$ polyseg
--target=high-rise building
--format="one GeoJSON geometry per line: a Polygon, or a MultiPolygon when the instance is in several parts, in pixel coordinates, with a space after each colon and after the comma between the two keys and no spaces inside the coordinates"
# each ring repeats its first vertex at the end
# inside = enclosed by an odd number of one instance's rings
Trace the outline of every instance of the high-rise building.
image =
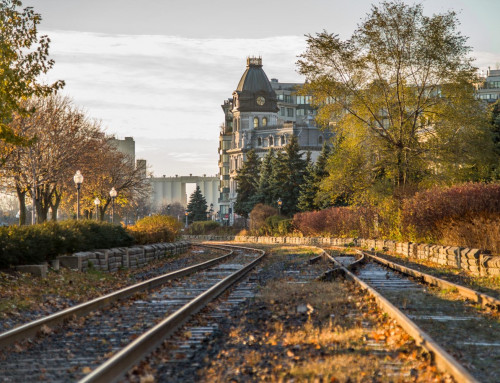
{"type": "Polygon", "coordinates": [[[236,200],[236,190],[237,186],[235,177],[246,159],[246,153],[252,149],[261,157],[265,156],[269,149],[279,150],[287,144],[292,136],[296,136],[303,152],[311,152],[311,157],[314,162],[320,154],[324,142],[330,138],[330,134],[319,129],[315,122],[316,110],[311,106],[310,97],[296,94],[303,84],[295,83],[281,83],[276,79],[269,80],[263,69],[262,58],[251,57],[247,59],[247,67],[230,99],[225,100],[222,106],[225,117],[225,121],[221,128],[219,139],[220,211],[220,217],[231,225],[233,218],[233,205],[236,200]]]}

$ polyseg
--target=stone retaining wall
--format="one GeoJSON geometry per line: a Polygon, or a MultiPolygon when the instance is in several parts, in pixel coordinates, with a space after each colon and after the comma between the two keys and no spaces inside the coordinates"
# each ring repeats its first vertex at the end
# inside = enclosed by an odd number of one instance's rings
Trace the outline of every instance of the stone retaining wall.
{"type": "Polygon", "coordinates": [[[120,268],[133,269],[143,266],[155,259],[160,259],[168,256],[182,253],[187,251],[190,244],[186,240],[173,243],[162,243],[150,245],[129,247],[130,248],[117,248],[97,250],[75,253],[69,256],[62,256],[58,257],[61,266],[82,271],[86,271],[90,268],[98,270],[113,272],[119,270],[120,268]]]}
{"type": "Polygon", "coordinates": [[[418,244],[410,242],[398,242],[387,240],[380,240],[356,238],[301,237],[268,237],[246,236],[184,236],[185,239],[212,241],[231,241],[270,244],[279,244],[281,243],[301,245],[326,246],[353,246],[390,252],[405,257],[426,260],[439,264],[462,269],[477,275],[500,275],[500,256],[492,256],[489,252],[484,250],[450,246],[446,246],[423,244],[418,244]]]}

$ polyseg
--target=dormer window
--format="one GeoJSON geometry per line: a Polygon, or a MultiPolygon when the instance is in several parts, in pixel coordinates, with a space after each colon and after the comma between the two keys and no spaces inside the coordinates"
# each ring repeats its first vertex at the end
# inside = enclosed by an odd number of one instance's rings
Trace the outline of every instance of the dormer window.
{"type": "Polygon", "coordinates": [[[254,117],[253,124],[254,122],[254,128],[258,128],[259,126],[259,121],[258,117],[254,117]]]}
{"type": "Polygon", "coordinates": [[[267,117],[263,117],[262,120],[262,126],[265,127],[267,126],[267,121],[268,123],[267,117]]]}

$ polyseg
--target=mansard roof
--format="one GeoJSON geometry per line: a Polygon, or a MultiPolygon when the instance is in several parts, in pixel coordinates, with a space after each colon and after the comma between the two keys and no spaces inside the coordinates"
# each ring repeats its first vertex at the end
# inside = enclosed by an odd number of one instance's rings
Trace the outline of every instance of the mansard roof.
{"type": "Polygon", "coordinates": [[[247,60],[247,66],[246,70],[241,78],[237,87],[236,91],[241,92],[250,92],[254,93],[259,92],[265,92],[274,93],[274,91],[269,80],[262,67],[262,58],[249,57],[247,60]]]}

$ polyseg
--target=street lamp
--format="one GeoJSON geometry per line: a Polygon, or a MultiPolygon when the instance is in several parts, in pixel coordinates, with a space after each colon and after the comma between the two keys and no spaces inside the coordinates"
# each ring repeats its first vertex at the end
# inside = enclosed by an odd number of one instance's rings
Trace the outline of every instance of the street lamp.
{"type": "Polygon", "coordinates": [[[114,201],[117,195],[117,192],[113,186],[111,190],[109,193],[112,200],[112,208],[111,217],[111,221],[114,225],[114,201]]]}
{"type": "Polygon", "coordinates": [[[95,206],[96,214],[96,221],[98,221],[98,206],[100,205],[100,201],[98,197],[96,197],[93,202],[94,202],[95,206]]]}
{"type": "Polygon", "coordinates": [[[171,205],[169,203],[167,206],[167,215],[171,215],[170,214],[171,205]]]}
{"type": "Polygon", "coordinates": [[[210,204],[209,216],[210,220],[213,220],[213,211],[214,213],[213,207],[213,203],[210,204]]]}
{"type": "Polygon", "coordinates": [[[281,211],[282,203],[283,203],[280,197],[277,201],[279,213],[279,215],[281,215],[281,211]]]}
{"type": "Polygon", "coordinates": [[[188,226],[188,214],[189,214],[187,210],[185,212],[185,220],[186,218],[185,223],[185,227],[187,230],[188,226]]]}
{"type": "Polygon", "coordinates": [[[76,217],[78,221],[79,220],[80,206],[80,189],[81,185],[83,182],[83,176],[80,171],[78,169],[73,178],[77,189],[77,213],[76,217]]]}

